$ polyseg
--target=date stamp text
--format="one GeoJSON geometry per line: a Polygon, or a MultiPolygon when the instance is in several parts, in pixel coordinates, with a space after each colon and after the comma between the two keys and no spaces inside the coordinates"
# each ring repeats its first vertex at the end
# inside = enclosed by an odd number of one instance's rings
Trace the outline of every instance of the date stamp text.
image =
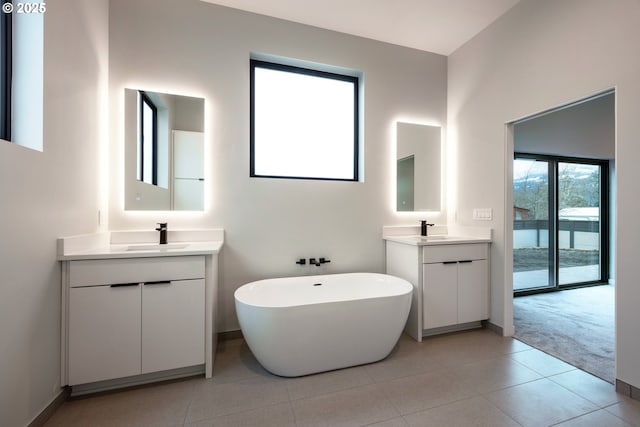
{"type": "Polygon", "coordinates": [[[19,14],[42,14],[46,12],[46,3],[34,2],[18,2],[14,3],[10,2],[6,2],[2,4],[2,12],[6,14],[16,13],[19,14]]]}

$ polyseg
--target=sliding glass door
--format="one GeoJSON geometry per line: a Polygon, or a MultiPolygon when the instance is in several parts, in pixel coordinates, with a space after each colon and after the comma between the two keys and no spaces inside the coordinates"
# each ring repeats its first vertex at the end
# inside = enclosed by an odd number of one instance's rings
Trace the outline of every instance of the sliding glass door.
{"type": "Polygon", "coordinates": [[[558,162],[558,286],[597,281],[601,281],[601,246],[602,236],[600,228],[600,219],[603,215],[600,204],[601,196],[601,166],[592,164],[558,162]]]}
{"type": "Polygon", "coordinates": [[[514,278],[514,291],[518,291],[553,287],[553,252],[550,245],[550,236],[554,236],[553,230],[554,222],[550,220],[550,200],[553,174],[551,168],[551,164],[547,161],[530,158],[515,158],[514,165],[514,256],[513,262],[514,278]]]}
{"type": "Polygon", "coordinates": [[[516,154],[514,162],[514,239],[513,243],[514,293],[528,293],[597,283],[608,280],[608,203],[608,168],[606,162],[535,155],[516,154]]]}

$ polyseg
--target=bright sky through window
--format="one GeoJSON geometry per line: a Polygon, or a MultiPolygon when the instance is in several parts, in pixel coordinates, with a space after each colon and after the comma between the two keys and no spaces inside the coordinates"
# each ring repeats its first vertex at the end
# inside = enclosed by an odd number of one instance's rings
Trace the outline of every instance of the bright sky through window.
{"type": "Polygon", "coordinates": [[[253,168],[252,175],[259,176],[356,180],[356,133],[354,88],[357,84],[356,78],[340,79],[256,66],[254,70],[254,103],[253,168]]]}

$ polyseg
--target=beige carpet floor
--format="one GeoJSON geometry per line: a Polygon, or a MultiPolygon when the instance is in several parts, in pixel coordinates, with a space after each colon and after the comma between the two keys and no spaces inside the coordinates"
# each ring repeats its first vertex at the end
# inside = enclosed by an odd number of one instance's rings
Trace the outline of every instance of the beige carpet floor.
{"type": "Polygon", "coordinates": [[[514,313],[515,333],[514,337],[528,344],[609,382],[614,383],[614,318],[615,306],[613,285],[599,286],[519,297],[514,298],[514,313]]]}

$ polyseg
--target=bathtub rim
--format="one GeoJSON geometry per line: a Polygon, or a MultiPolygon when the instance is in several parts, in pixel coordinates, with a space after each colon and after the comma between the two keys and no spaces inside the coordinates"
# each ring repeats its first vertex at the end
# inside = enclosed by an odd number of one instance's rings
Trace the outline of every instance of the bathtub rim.
{"type": "Polygon", "coordinates": [[[237,288],[234,292],[234,301],[256,308],[273,309],[282,309],[315,305],[330,304],[352,301],[385,298],[390,298],[403,296],[412,293],[414,288],[410,282],[400,277],[383,273],[357,272],[351,272],[347,273],[336,273],[301,276],[279,277],[258,280],[246,283],[237,288]],[[380,295],[373,294],[364,296],[361,298],[339,299],[335,299],[328,301],[313,301],[290,304],[277,305],[271,304],[257,304],[252,302],[248,302],[237,295],[242,293],[242,289],[251,285],[255,285],[260,283],[273,282],[280,280],[284,280],[291,281],[295,279],[300,279],[339,276],[350,276],[352,275],[369,275],[389,277],[395,280],[397,285],[407,287],[403,292],[380,295]]]}

